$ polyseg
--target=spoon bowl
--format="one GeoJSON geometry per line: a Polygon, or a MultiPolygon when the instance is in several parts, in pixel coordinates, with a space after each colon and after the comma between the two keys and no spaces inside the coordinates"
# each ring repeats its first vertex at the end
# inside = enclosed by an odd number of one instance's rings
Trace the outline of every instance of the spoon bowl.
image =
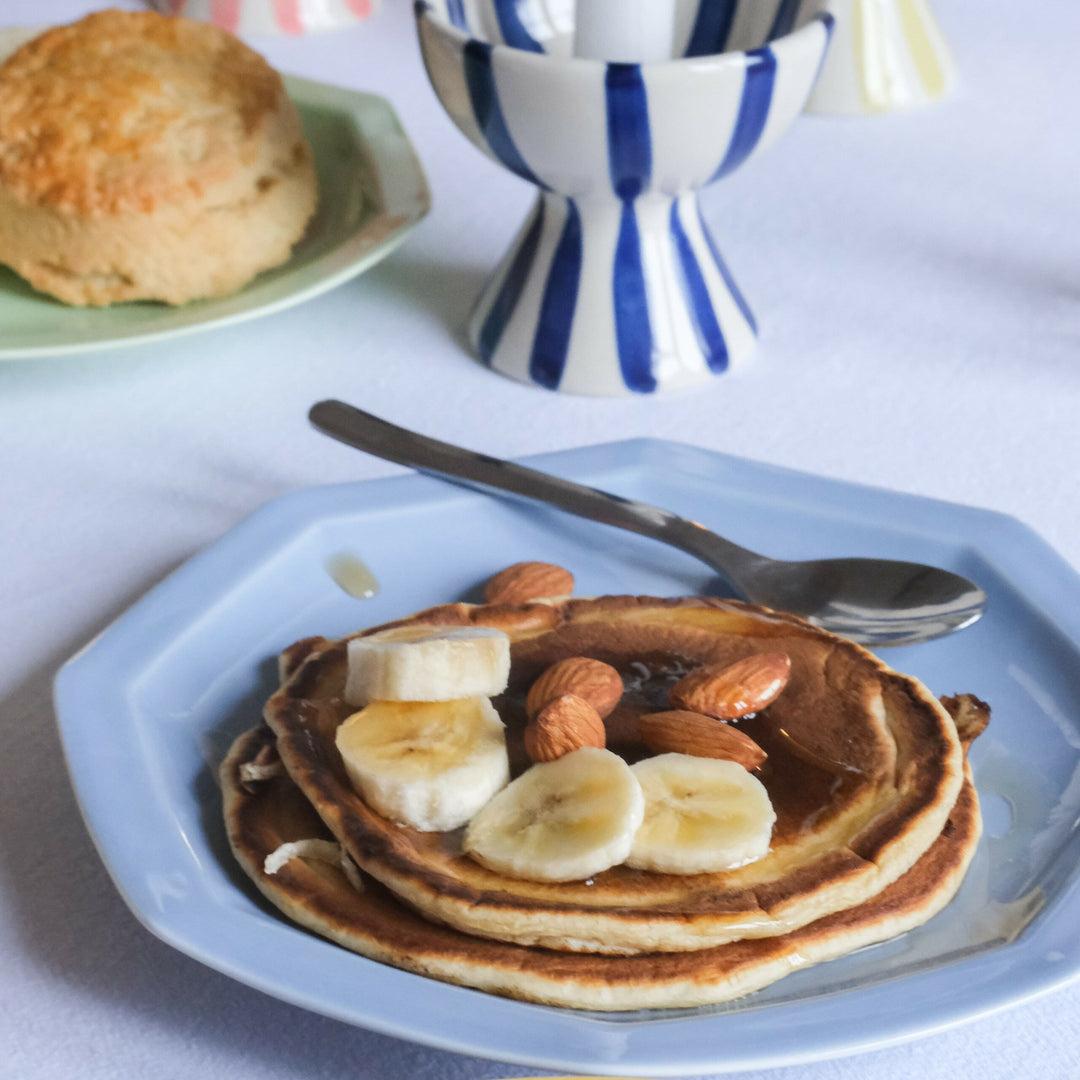
{"type": "Polygon", "coordinates": [[[852,557],[801,561],[777,560],[743,548],[698,524],[662,509],[420,435],[339,401],[329,400],[313,405],[308,417],[319,431],[375,456],[487,492],[496,491],[543,502],[588,519],[644,535],[676,547],[701,560],[728,580],[747,601],[801,616],[823,628],[873,647],[918,643],[940,637],[972,624],[983,614],[988,600],[983,590],[967,579],[944,569],[903,561],[852,557]]]}
{"type": "Polygon", "coordinates": [[[749,585],[756,595],[746,597],[767,606],[800,614],[822,627],[865,644],[877,646],[911,644],[942,636],[972,624],[982,616],[987,603],[986,593],[968,580],[948,571],[918,563],[866,558],[838,558],[795,562],[774,561],[759,570],[749,585]]]}

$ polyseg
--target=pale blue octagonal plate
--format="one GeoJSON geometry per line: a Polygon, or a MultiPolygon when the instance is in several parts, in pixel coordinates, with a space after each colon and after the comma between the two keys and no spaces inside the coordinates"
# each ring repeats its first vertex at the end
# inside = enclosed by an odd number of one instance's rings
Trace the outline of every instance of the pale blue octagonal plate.
{"type": "Polygon", "coordinates": [[[988,613],[978,625],[939,642],[889,651],[889,662],[922,678],[937,694],[973,691],[993,704],[994,719],[971,753],[988,828],[955,903],[919,931],[800,973],[727,1006],[668,1013],[594,1014],[522,1004],[430,980],[363,959],[310,935],[271,913],[231,862],[221,824],[215,769],[232,737],[257,722],[262,701],[272,689],[275,653],[306,634],[337,635],[448,599],[467,598],[497,567],[536,558],[570,566],[583,596],[614,592],[680,594],[710,590],[710,575],[692,559],[648,541],[544,510],[491,499],[418,476],[306,490],[277,499],[164,581],[65,666],[56,680],[57,711],[73,780],[93,839],[128,905],[151,931],[192,957],[278,997],[352,1023],[451,1050],[547,1068],[657,1076],[733,1071],[816,1059],[881,1046],[985,1014],[1072,981],[1080,969],[1080,885],[1080,578],[1029,529],[998,514],[816,478],[672,443],[635,441],[543,456],[535,462],[544,469],[676,510],[755,548],[788,558],[851,554],[921,560],[955,569],[982,584],[991,598],[988,613]],[[344,552],[361,556],[383,588],[372,600],[354,600],[333,584],[326,563],[344,552]]]}

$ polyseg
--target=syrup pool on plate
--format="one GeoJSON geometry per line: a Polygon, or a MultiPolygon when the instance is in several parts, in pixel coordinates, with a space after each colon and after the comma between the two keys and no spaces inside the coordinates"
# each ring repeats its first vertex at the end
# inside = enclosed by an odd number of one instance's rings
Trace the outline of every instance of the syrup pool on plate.
{"type": "Polygon", "coordinates": [[[357,556],[349,553],[340,553],[333,556],[327,561],[326,568],[335,582],[349,595],[359,599],[370,599],[378,594],[380,587],[379,582],[365,562],[357,556]]]}

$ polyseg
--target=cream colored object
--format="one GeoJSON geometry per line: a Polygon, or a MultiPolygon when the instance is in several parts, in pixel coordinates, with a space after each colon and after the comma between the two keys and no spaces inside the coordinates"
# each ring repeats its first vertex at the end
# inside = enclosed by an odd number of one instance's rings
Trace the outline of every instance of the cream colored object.
{"type": "Polygon", "coordinates": [[[928,0],[815,0],[809,11],[828,11],[836,17],[833,39],[806,110],[811,113],[858,115],[905,110],[929,105],[946,95],[956,81],[956,67],[928,0]]]}
{"type": "Polygon", "coordinates": [[[669,874],[692,874],[716,872],[740,866],[767,855],[776,816],[764,784],[736,762],[669,753],[639,761],[631,768],[641,785],[645,800],[645,816],[625,864],[635,868],[669,874]]]}
{"type": "Polygon", "coordinates": [[[352,785],[370,807],[387,818],[425,832],[452,830],[466,823],[510,778],[503,723],[487,698],[473,697],[445,702],[376,702],[350,717],[337,730],[335,742],[352,785]]]}
{"type": "Polygon", "coordinates": [[[463,849],[488,868],[515,878],[551,882],[584,880],[626,860],[643,817],[644,801],[639,783],[622,758],[602,748],[582,747],[554,761],[531,766],[474,817],[466,832],[463,849]]]}
{"type": "Polygon", "coordinates": [[[281,868],[294,858],[305,858],[314,859],[334,865],[341,865],[343,848],[334,841],[319,839],[304,839],[284,843],[266,856],[263,866],[264,872],[270,876],[279,872],[281,868]]]}
{"type": "Polygon", "coordinates": [[[105,11],[45,33],[23,46],[0,67],[0,258],[37,288],[73,305],[103,305],[125,300],[152,299],[174,304],[236,291],[259,272],[286,260],[314,210],[317,196],[313,162],[296,113],[276,72],[249,48],[215,27],[145,12],[105,11]]]}
{"type": "Polygon", "coordinates": [[[430,627],[419,631],[413,626],[350,641],[348,649],[348,674],[344,695],[349,704],[366,705],[375,701],[444,701],[466,697],[498,695],[506,688],[510,669],[510,644],[507,634],[492,628],[430,627]]]}
{"type": "Polygon", "coordinates": [[[275,875],[295,859],[305,859],[323,863],[329,866],[337,867],[357,892],[364,891],[364,883],[359,870],[341,845],[334,841],[315,838],[304,838],[283,843],[273,851],[267,854],[263,864],[263,872],[269,876],[275,875]]]}

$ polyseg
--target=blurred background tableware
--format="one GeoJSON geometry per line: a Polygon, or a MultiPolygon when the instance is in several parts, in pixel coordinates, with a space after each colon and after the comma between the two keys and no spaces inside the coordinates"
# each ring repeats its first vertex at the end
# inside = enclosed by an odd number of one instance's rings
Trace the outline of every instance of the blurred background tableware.
{"type": "Polygon", "coordinates": [[[335,30],[353,25],[372,16],[380,8],[382,0],[150,0],[150,6],[164,13],[213,23],[237,34],[252,34],[297,35],[335,30]]]}
{"type": "Polygon", "coordinates": [[[835,15],[834,40],[806,109],[811,113],[841,115],[877,114],[923,107],[934,103],[946,95],[956,82],[956,65],[928,0],[812,0],[809,7],[835,15]]]}
{"type": "MultiPolygon", "coordinates": [[[[833,19],[819,12],[800,22],[789,4],[749,1],[660,4],[674,21],[665,38],[671,61],[629,63],[625,42],[618,42],[617,63],[591,58],[621,37],[598,24],[575,36],[569,5],[523,0],[515,5],[497,0],[420,0],[416,7],[423,58],[438,97],[462,133],[494,160],[540,188],[540,195],[510,250],[479,297],[468,327],[468,341],[485,363],[504,375],[550,389],[581,394],[615,396],[684,388],[704,382],[744,360],[754,347],[757,324],[706,227],[698,206],[698,189],[731,173],[782,134],[806,103],[829,42],[833,19]],[[715,19],[721,8],[727,13],[722,28],[715,19]]],[[[592,21],[618,17],[618,5],[586,0],[577,9],[592,21]]]]}

